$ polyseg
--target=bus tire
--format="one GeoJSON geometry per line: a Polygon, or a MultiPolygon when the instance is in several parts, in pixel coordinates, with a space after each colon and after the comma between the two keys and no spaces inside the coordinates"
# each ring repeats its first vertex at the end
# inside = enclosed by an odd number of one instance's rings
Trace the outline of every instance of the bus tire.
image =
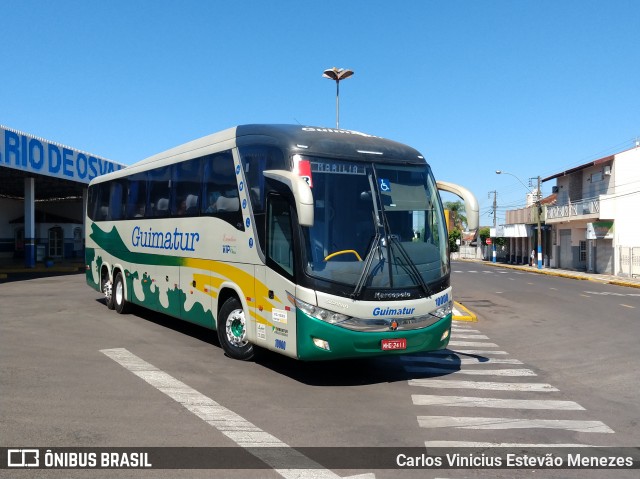
{"type": "Polygon", "coordinates": [[[112,296],[115,309],[117,313],[122,314],[126,314],[129,310],[130,303],[126,300],[125,293],[125,289],[123,276],[121,272],[117,272],[114,282],[112,296]]]}
{"type": "Polygon", "coordinates": [[[102,292],[104,293],[106,305],[108,309],[113,310],[115,306],[114,303],[113,287],[113,283],[109,279],[108,275],[104,274],[102,278],[102,292]]]}
{"type": "Polygon", "coordinates": [[[222,348],[227,355],[233,359],[246,360],[250,360],[254,355],[254,347],[247,339],[247,328],[248,322],[241,304],[237,298],[231,297],[226,300],[222,306],[219,313],[217,323],[217,333],[222,348]]]}

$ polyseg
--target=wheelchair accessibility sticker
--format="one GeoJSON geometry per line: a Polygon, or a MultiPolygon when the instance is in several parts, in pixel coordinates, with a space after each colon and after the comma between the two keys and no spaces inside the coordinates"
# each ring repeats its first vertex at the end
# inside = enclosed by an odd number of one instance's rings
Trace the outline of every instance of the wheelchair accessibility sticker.
{"type": "Polygon", "coordinates": [[[390,192],[391,190],[391,184],[390,180],[382,178],[378,179],[380,191],[383,192],[390,192]]]}

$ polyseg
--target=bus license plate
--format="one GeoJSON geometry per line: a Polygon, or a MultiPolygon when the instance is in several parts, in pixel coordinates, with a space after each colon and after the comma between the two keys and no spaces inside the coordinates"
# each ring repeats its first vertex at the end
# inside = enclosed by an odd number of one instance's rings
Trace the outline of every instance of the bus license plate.
{"type": "Polygon", "coordinates": [[[407,343],[405,338],[399,338],[395,339],[383,339],[381,342],[381,348],[383,351],[390,350],[402,350],[406,349],[407,343]]]}

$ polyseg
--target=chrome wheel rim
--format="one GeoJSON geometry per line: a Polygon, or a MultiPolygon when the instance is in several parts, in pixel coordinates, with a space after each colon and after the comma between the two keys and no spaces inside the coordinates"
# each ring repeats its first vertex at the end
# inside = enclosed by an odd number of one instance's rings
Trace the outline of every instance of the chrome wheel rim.
{"type": "Polygon", "coordinates": [[[115,297],[116,302],[118,305],[122,304],[124,297],[124,291],[123,284],[120,280],[120,282],[118,282],[116,286],[115,297]]]}
{"type": "Polygon", "coordinates": [[[226,336],[230,344],[239,348],[246,346],[248,343],[246,336],[246,324],[244,312],[242,309],[236,309],[229,314],[226,320],[225,328],[226,330],[226,336]]]}
{"type": "Polygon", "coordinates": [[[111,300],[112,296],[112,285],[110,281],[105,281],[103,285],[103,290],[105,297],[108,303],[111,300]]]}

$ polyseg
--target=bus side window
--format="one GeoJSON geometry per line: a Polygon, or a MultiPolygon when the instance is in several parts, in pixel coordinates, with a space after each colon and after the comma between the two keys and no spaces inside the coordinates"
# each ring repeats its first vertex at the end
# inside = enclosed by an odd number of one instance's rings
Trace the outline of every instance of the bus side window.
{"type": "Polygon", "coordinates": [[[267,253],[268,263],[272,262],[283,271],[292,279],[294,275],[294,271],[292,221],[289,204],[285,199],[278,195],[270,195],[268,200],[267,229],[267,253]]]}
{"type": "Polygon", "coordinates": [[[109,197],[108,220],[119,220],[123,219],[124,207],[126,196],[126,190],[124,181],[118,180],[111,181],[109,190],[110,192],[109,197]]]}
{"type": "Polygon", "coordinates": [[[290,166],[279,148],[263,145],[249,145],[238,148],[247,185],[247,190],[253,213],[255,225],[258,235],[258,242],[263,252],[265,252],[265,216],[266,216],[264,199],[266,194],[264,170],[277,169],[289,170],[290,166]]]}
{"type": "Polygon", "coordinates": [[[201,182],[202,172],[201,167],[202,163],[201,158],[197,158],[173,165],[172,186],[175,200],[172,209],[173,216],[196,216],[200,214],[201,182]]]}
{"type": "Polygon", "coordinates": [[[204,157],[203,182],[202,195],[205,200],[202,204],[202,214],[217,217],[227,222],[239,230],[244,230],[239,194],[232,154],[229,150],[221,153],[204,157]]]}
{"type": "Polygon", "coordinates": [[[170,185],[171,181],[170,171],[170,167],[164,167],[149,171],[148,183],[149,195],[149,203],[145,213],[145,217],[164,217],[170,215],[170,185]]]}
{"type": "Polygon", "coordinates": [[[138,173],[130,177],[127,201],[127,218],[130,219],[144,217],[146,208],[147,198],[147,177],[146,173],[138,173]]]}
{"type": "Polygon", "coordinates": [[[88,196],[87,215],[90,220],[94,221],[98,219],[98,211],[97,207],[99,198],[99,190],[100,184],[96,184],[89,187],[88,192],[88,196]]]}

